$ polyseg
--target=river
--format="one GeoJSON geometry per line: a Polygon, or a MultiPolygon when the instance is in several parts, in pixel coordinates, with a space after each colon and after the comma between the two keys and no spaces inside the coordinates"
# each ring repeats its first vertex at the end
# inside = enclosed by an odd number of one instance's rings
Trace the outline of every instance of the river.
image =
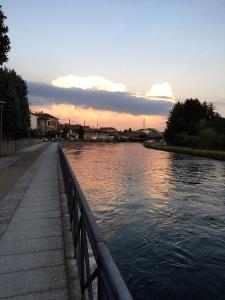
{"type": "Polygon", "coordinates": [[[103,235],[135,299],[225,299],[225,163],[213,160],[179,154],[164,152],[146,148],[141,144],[127,143],[119,144],[87,144],[74,146],[66,148],[66,153],[97,220],[103,235]]]}

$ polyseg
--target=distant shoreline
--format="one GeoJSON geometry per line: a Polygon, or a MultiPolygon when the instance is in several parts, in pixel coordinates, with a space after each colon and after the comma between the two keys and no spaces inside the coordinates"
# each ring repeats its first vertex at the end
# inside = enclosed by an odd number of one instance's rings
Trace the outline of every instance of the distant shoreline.
{"type": "Polygon", "coordinates": [[[197,149],[184,147],[171,146],[167,146],[159,145],[153,143],[149,143],[147,140],[145,143],[144,141],[144,146],[147,148],[169,152],[171,152],[189,155],[194,156],[207,158],[214,159],[218,160],[225,161],[225,152],[221,151],[213,150],[197,149]]]}

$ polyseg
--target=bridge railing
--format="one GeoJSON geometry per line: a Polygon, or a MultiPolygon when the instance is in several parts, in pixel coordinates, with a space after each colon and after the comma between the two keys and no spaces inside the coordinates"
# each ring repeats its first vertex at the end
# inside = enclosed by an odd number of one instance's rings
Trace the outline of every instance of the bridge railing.
{"type": "Polygon", "coordinates": [[[108,299],[129,300],[133,299],[109,251],[101,234],[93,214],[82,191],[74,173],[61,147],[59,145],[59,154],[61,167],[63,175],[66,193],[67,197],[68,211],[70,217],[70,221],[74,244],[74,254],[77,260],[78,269],[79,273],[82,299],[93,300],[95,299],[102,300],[108,299]]]}

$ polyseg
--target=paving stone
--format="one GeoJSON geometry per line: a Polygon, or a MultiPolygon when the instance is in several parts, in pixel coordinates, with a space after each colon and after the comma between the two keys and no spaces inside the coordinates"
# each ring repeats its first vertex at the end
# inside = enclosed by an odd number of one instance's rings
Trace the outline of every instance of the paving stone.
{"type": "Polygon", "coordinates": [[[24,203],[39,203],[49,201],[47,202],[55,201],[55,202],[59,203],[58,196],[54,195],[48,195],[40,197],[39,195],[33,195],[31,198],[29,195],[29,197],[25,195],[23,198],[23,202],[21,203],[22,207],[24,203]]]}
{"type": "Polygon", "coordinates": [[[29,202],[23,203],[18,210],[18,214],[20,212],[28,212],[45,211],[49,211],[60,210],[60,204],[55,202],[51,203],[50,203],[47,201],[41,201],[43,202],[35,203],[27,203],[29,202]]]}
{"type": "Polygon", "coordinates": [[[16,215],[15,214],[13,220],[19,220],[23,219],[32,220],[46,218],[61,218],[61,212],[59,211],[55,211],[55,210],[53,211],[38,211],[34,213],[29,211],[30,212],[22,212],[18,213],[18,211],[16,215]]]}
{"type": "Polygon", "coordinates": [[[19,219],[11,221],[7,229],[8,231],[15,230],[23,231],[29,228],[30,231],[31,229],[39,227],[44,226],[48,228],[56,226],[60,226],[61,228],[61,221],[58,217],[58,219],[54,218],[46,218],[48,219],[30,220],[19,219]]]}
{"type": "MultiPolygon", "coordinates": [[[[68,300],[70,299],[69,294],[67,289],[56,289],[53,291],[49,291],[41,293],[30,294],[19,296],[7,298],[7,299],[12,300],[68,300]]],[[[78,298],[74,298],[72,299],[76,299],[78,298]]]]}
{"type": "Polygon", "coordinates": [[[40,183],[39,181],[39,183],[32,181],[32,184],[31,182],[30,186],[32,189],[36,189],[42,191],[44,188],[46,192],[46,187],[47,189],[47,191],[58,191],[58,182],[56,181],[52,181],[48,180],[40,183]]]}
{"type": "Polygon", "coordinates": [[[2,238],[3,243],[4,241],[17,240],[24,240],[36,238],[36,239],[44,237],[53,236],[60,236],[62,235],[62,231],[61,226],[56,226],[58,225],[54,226],[50,227],[52,228],[41,227],[35,228],[32,230],[28,229],[24,231],[16,231],[18,230],[6,231],[2,238]]]}
{"type": "Polygon", "coordinates": [[[19,207],[17,211],[19,213],[17,214],[22,213],[31,213],[35,214],[37,212],[41,212],[54,211],[58,211],[58,208],[52,207],[48,209],[43,205],[41,206],[32,208],[28,207],[19,207]]]}
{"type": "Polygon", "coordinates": [[[63,243],[62,239],[57,236],[58,237],[47,237],[36,239],[32,239],[19,241],[17,240],[2,242],[0,244],[0,256],[4,255],[17,254],[18,254],[41,251],[46,250],[51,250],[56,249],[63,248],[63,243]]]}
{"type": "Polygon", "coordinates": [[[56,209],[59,209],[60,207],[60,203],[59,205],[58,200],[47,200],[49,201],[43,200],[42,199],[38,201],[34,200],[27,201],[23,201],[23,204],[21,204],[20,208],[24,208],[28,207],[26,208],[34,207],[35,209],[36,205],[38,207],[42,206],[42,205],[46,207],[47,206],[51,207],[51,208],[55,206],[56,209]]]}
{"type": "Polygon", "coordinates": [[[52,267],[58,265],[64,265],[64,254],[63,250],[51,250],[47,251],[42,251],[33,253],[19,254],[14,255],[0,256],[0,274],[4,274],[5,273],[21,271],[31,269],[35,269],[43,267],[52,267]]]}
{"type": "Polygon", "coordinates": [[[45,290],[61,289],[66,288],[67,283],[65,273],[65,266],[59,266],[55,267],[43,268],[40,269],[10,273],[6,274],[0,274],[0,299],[4,299],[8,297],[16,296],[33,293],[47,291],[45,290]]]}

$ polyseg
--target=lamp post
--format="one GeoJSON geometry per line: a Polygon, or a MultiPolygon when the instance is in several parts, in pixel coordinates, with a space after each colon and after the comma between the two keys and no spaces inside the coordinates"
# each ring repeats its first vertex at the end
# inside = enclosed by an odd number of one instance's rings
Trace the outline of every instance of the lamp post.
{"type": "Polygon", "coordinates": [[[3,105],[7,103],[3,101],[0,101],[0,157],[1,157],[3,152],[2,149],[3,151],[2,146],[2,129],[3,125],[2,127],[3,119],[3,105]]]}

